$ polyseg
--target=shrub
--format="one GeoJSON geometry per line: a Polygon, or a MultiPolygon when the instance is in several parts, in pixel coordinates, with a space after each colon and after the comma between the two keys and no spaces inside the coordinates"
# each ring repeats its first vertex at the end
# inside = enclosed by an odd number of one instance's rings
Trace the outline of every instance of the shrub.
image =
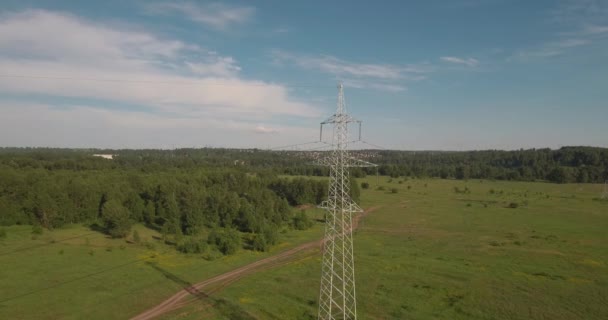
{"type": "Polygon", "coordinates": [[[297,230],[305,230],[310,228],[313,224],[313,222],[308,216],[304,210],[300,210],[293,218],[292,223],[293,228],[297,230]]]}
{"type": "Polygon", "coordinates": [[[379,186],[377,189],[377,190],[382,191],[386,190],[385,189],[385,187],[383,186],[379,186]]]}
{"type": "Polygon", "coordinates": [[[33,225],[32,228],[32,234],[36,235],[40,235],[43,234],[44,230],[43,230],[42,226],[38,225],[33,225]]]}
{"type": "Polygon", "coordinates": [[[362,182],[361,184],[361,188],[364,189],[369,189],[370,186],[368,182],[362,182]]]}
{"type": "Polygon", "coordinates": [[[216,246],[219,251],[226,255],[234,254],[241,247],[242,243],[241,237],[237,230],[233,229],[223,228],[217,228],[212,230],[208,237],[208,243],[216,246]]]}
{"type": "Polygon", "coordinates": [[[177,249],[181,252],[186,253],[204,253],[207,248],[207,244],[203,239],[192,237],[186,237],[181,240],[177,245],[177,249]]]}
{"type": "Polygon", "coordinates": [[[508,208],[512,208],[514,209],[519,207],[519,204],[516,202],[511,202],[510,204],[509,202],[508,208]]]}
{"type": "Polygon", "coordinates": [[[125,237],[129,234],[132,224],[132,222],[129,217],[130,213],[119,201],[114,200],[110,200],[103,204],[102,216],[105,230],[111,237],[116,238],[121,238],[125,237]]]}
{"type": "Polygon", "coordinates": [[[5,229],[4,228],[0,228],[0,239],[3,239],[7,237],[7,233],[5,229]]]}
{"type": "Polygon", "coordinates": [[[398,189],[396,188],[391,188],[391,193],[395,194],[398,193],[398,189]]]}
{"type": "Polygon", "coordinates": [[[141,239],[139,234],[136,229],[135,231],[134,229],[133,234],[133,239],[134,243],[135,243],[139,244],[141,241],[141,239]]]}
{"type": "Polygon", "coordinates": [[[256,234],[253,240],[252,246],[254,251],[265,251],[269,250],[270,246],[266,240],[264,234],[256,234]]]}

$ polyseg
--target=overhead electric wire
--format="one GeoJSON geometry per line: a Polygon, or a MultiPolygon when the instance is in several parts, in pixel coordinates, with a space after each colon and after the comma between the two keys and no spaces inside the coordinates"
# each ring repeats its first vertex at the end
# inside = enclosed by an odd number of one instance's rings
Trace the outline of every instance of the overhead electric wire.
{"type": "Polygon", "coordinates": [[[391,149],[381,146],[380,146],[376,144],[370,143],[363,140],[360,140],[361,142],[370,146],[372,146],[378,148],[382,150],[389,150],[391,149]]]}
{"type": "Polygon", "coordinates": [[[34,290],[24,293],[13,296],[0,300],[0,304],[26,296],[34,294],[51,289],[67,284],[86,279],[94,276],[100,274],[117,269],[139,262],[151,258],[149,257],[145,257],[134,260],[128,262],[120,265],[118,265],[104,269],[82,276],[76,278],[61,282],[42,288],[34,290]]]}
{"type": "MultiPolygon", "coordinates": [[[[243,83],[235,84],[227,82],[211,82],[204,79],[194,79],[186,81],[172,81],[133,79],[122,79],[104,78],[84,77],[62,76],[28,75],[4,74],[0,74],[0,78],[13,78],[32,79],[55,80],[66,80],[103,82],[114,83],[135,83],[158,84],[192,85],[215,86],[237,86],[260,87],[265,87],[274,85],[279,86],[293,88],[303,87],[316,88],[330,88],[333,87],[329,85],[309,84],[291,84],[269,83],[243,83]]],[[[232,79],[228,79],[229,82],[232,79]]]]}
{"type": "Polygon", "coordinates": [[[27,247],[20,248],[13,250],[0,253],[0,256],[3,256],[18,252],[26,251],[32,249],[34,249],[59,243],[70,240],[79,238],[90,235],[99,234],[99,232],[92,232],[84,234],[83,234],[71,237],[40,244],[27,247]]]}
{"type": "Polygon", "coordinates": [[[302,145],[306,145],[318,143],[323,142],[321,141],[313,141],[311,142],[307,142],[295,144],[282,146],[281,146],[265,149],[270,151],[274,150],[283,149],[300,146],[302,145]]]}

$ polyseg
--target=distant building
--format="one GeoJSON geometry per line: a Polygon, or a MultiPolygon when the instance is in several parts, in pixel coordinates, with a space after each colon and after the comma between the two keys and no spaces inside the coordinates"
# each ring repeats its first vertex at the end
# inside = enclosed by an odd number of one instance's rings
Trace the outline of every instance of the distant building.
{"type": "Polygon", "coordinates": [[[111,154],[93,154],[93,156],[98,157],[100,157],[106,159],[112,160],[115,155],[111,154]]]}

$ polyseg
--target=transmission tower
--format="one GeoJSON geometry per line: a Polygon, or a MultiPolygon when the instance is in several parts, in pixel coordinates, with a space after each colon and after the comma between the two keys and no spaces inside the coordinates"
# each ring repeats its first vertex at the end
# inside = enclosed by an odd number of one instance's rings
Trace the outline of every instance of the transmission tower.
{"type": "Polygon", "coordinates": [[[352,217],[354,213],[358,213],[364,211],[351,199],[350,192],[349,167],[366,167],[375,165],[365,161],[355,159],[350,156],[348,150],[348,125],[353,122],[359,125],[359,141],[361,134],[361,122],[347,115],[342,84],[338,84],[339,93],[336,113],[320,124],[320,140],[323,141],[323,126],[327,124],[333,124],[332,150],[328,157],[317,160],[318,164],[330,166],[330,173],[328,199],[319,206],[327,210],[326,219],[319,303],[318,320],[357,319],[356,306],[355,273],[353,251],[352,226],[352,217]]]}

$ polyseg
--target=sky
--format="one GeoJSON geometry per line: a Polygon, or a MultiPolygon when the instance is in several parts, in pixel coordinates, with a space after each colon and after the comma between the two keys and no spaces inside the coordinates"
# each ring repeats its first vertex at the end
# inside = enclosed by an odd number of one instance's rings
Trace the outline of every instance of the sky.
{"type": "Polygon", "coordinates": [[[0,0],[0,146],[100,148],[272,147],[318,141],[319,123],[336,111],[337,84],[343,82],[347,109],[352,116],[363,121],[362,136],[370,145],[403,150],[459,150],[541,148],[580,145],[608,147],[608,0],[531,1],[527,0],[378,1],[135,1],[54,1],[0,0]]]}

